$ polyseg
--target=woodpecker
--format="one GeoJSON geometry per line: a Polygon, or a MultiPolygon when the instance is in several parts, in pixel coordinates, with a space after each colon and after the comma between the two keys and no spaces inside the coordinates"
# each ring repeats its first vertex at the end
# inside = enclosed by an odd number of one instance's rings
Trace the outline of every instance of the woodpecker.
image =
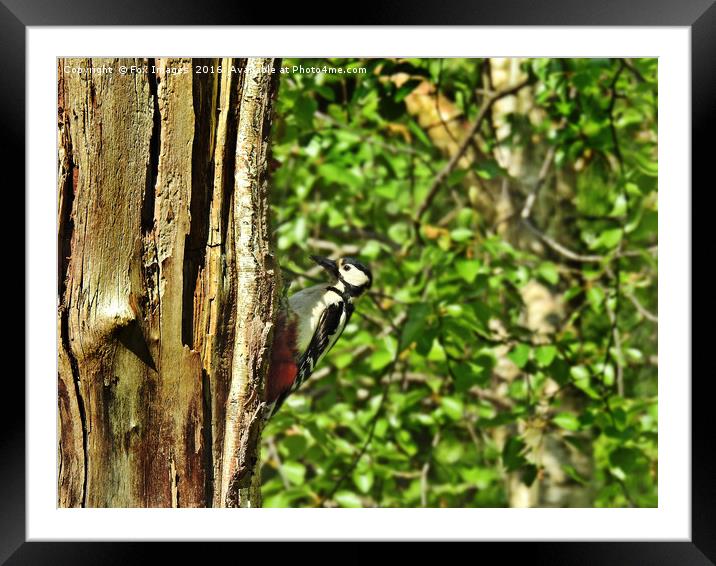
{"type": "Polygon", "coordinates": [[[354,310],[354,302],[372,285],[372,274],[367,266],[353,258],[343,257],[335,261],[319,256],[310,257],[326,271],[329,277],[328,283],[316,285],[293,294],[288,300],[285,308],[280,312],[275,331],[269,370],[266,385],[266,400],[267,406],[265,414],[267,419],[277,412],[287,396],[298,389],[340,337],[354,310]]]}

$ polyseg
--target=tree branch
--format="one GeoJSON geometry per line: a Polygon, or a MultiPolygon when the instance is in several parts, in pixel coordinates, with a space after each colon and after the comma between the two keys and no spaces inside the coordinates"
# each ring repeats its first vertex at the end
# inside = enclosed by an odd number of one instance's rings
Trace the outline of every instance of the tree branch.
{"type": "Polygon", "coordinates": [[[654,323],[658,323],[658,316],[654,314],[645,308],[638,300],[635,295],[632,294],[625,291],[623,294],[626,298],[630,300],[638,312],[643,316],[654,323]]]}
{"type": "Polygon", "coordinates": [[[598,263],[604,260],[606,256],[582,254],[575,252],[558,242],[535,227],[529,219],[522,218],[522,222],[526,227],[549,247],[556,252],[566,258],[574,261],[587,263],[590,262],[598,263]]]}
{"type": "Polygon", "coordinates": [[[421,217],[425,214],[445,180],[454,170],[470,145],[473,138],[476,135],[493,104],[502,98],[514,94],[530,83],[528,78],[510,87],[494,92],[487,97],[480,108],[477,116],[469,128],[458,148],[447,163],[434,179],[423,202],[418,210],[416,214],[415,220],[416,230],[419,225],[421,217]]]}

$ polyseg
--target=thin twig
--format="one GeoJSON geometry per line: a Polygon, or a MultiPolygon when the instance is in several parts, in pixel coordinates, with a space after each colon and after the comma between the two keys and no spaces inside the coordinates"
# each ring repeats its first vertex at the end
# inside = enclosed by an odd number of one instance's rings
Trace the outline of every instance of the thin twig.
{"type": "Polygon", "coordinates": [[[382,393],[380,402],[375,414],[371,420],[368,436],[360,449],[354,457],[351,463],[336,482],[330,491],[323,500],[323,502],[331,500],[351,473],[352,473],[367,450],[373,439],[377,422],[382,412],[386,400],[389,387],[392,382],[393,371],[397,362],[397,352],[390,368],[390,377],[385,382],[382,393]]]}
{"type": "Polygon", "coordinates": [[[622,176],[624,173],[624,163],[621,151],[615,124],[614,110],[617,98],[616,84],[623,70],[627,68],[625,64],[624,59],[620,59],[619,67],[616,72],[610,84],[609,90],[610,92],[610,99],[607,111],[609,118],[609,124],[612,141],[614,148],[614,153],[619,165],[619,171],[622,176]]]}
{"type": "MultiPolygon", "coordinates": [[[[439,69],[437,82],[435,90],[435,109],[441,124],[452,141],[457,144],[458,141],[450,130],[448,124],[443,117],[440,105],[441,86],[443,70],[443,59],[439,59],[439,69]]],[[[449,121],[453,121],[459,118],[460,114],[450,117],[449,121]]]]}
{"type": "Polygon", "coordinates": [[[619,253],[617,257],[642,257],[645,252],[654,255],[658,255],[658,246],[656,245],[640,250],[625,250],[619,253]]]}
{"type": "MultiPolygon", "coordinates": [[[[609,343],[605,355],[604,371],[606,371],[606,363],[611,356],[616,366],[616,384],[618,396],[624,396],[624,373],[622,345],[618,322],[621,305],[621,268],[619,257],[615,257],[613,273],[610,266],[607,266],[607,271],[614,279],[615,306],[613,311],[609,307],[608,302],[605,306],[611,322],[611,333],[610,340],[616,351],[616,356],[612,356],[609,343]]],[[[614,152],[619,165],[619,174],[623,179],[625,172],[624,160],[621,152],[614,113],[616,102],[618,96],[616,85],[621,74],[627,67],[624,59],[620,59],[618,68],[610,85],[611,98],[608,108],[609,122],[614,152]]],[[[622,197],[625,204],[625,216],[629,217],[629,202],[624,183],[620,183],[622,197]]],[[[625,226],[621,225],[621,236],[617,250],[617,256],[623,251],[625,231],[625,226]]]]}
{"type": "Polygon", "coordinates": [[[630,300],[638,312],[643,316],[654,323],[658,323],[658,316],[654,314],[645,308],[638,300],[635,295],[632,294],[625,291],[624,294],[626,298],[630,300]]]}
{"type": "MultiPolygon", "coordinates": [[[[521,218],[526,219],[530,217],[539,192],[546,180],[550,171],[555,157],[557,146],[552,144],[548,149],[539,171],[537,179],[532,189],[528,195],[524,205],[520,214],[521,218]]],[[[565,118],[562,118],[557,127],[557,132],[561,131],[567,123],[565,118]]]]}
{"type": "Polygon", "coordinates": [[[596,263],[603,261],[606,256],[596,255],[587,255],[578,253],[571,250],[558,242],[535,227],[530,220],[522,218],[522,222],[528,229],[545,243],[545,244],[556,252],[570,260],[587,263],[591,262],[596,263]]]}
{"type": "Polygon", "coordinates": [[[331,228],[324,228],[325,232],[332,236],[357,239],[371,239],[379,241],[387,245],[394,250],[399,250],[402,246],[388,236],[368,229],[350,226],[343,230],[339,230],[331,228]]]}
{"type": "Polygon", "coordinates": [[[468,432],[469,435],[478,454],[482,453],[481,452],[481,440],[478,436],[473,424],[470,420],[466,419],[462,422],[468,432]]]}
{"type": "Polygon", "coordinates": [[[353,134],[358,137],[360,142],[366,142],[389,151],[394,154],[397,153],[405,153],[417,156],[422,156],[421,152],[409,146],[400,144],[388,144],[372,138],[367,137],[366,132],[347,126],[329,115],[319,111],[315,111],[314,116],[339,128],[341,132],[353,134]]]}
{"type": "Polygon", "coordinates": [[[429,487],[428,480],[428,476],[433,453],[435,448],[440,440],[440,430],[438,429],[433,437],[429,454],[421,470],[420,479],[421,507],[427,507],[427,495],[429,487]]]}
{"type": "Polygon", "coordinates": [[[622,348],[621,337],[618,326],[616,312],[607,306],[606,310],[611,323],[612,343],[617,352],[617,356],[612,356],[615,362],[617,372],[616,376],[617,392],[619,396],[624,396],[624,383],[623,379],[624,371],[622,357],[622,348]]]}
{"type": "MultiPolygon", "coordinates": [[[[615,307],[613,311],[609,306],[608,300],[605,300],[605,306],[610,322],[610,329],[609,338],[606,346],[603,363],[602,378],[603,383],[606,375],[607,365],[610,359],[614,361],[617,368],[617,377],[616,382],[618,395],[623,396],[623,377],[621,342],[618,326],[618,320],[621,304],[620,262],[617,258],[614,270],[609,266],[606,267],[606,272],[614,281],[614,289],[615,307]],[[613,356],[611,351],[613,345],[617,351],[617,355],[613,356]]],[[[611,415],[608,399],[605,399],[608,411],[611,415]]],[[[620,252],[623,241],[619,245],[620,252]]]]}
{"type": "Polygon", "coordinates": [[[349,256],[357,254],[360,248],[356,245],[348,244],[339,245],[334,242],[317,238],[309,237],[306,242],[313,248],[327,250],[338,256],[349,256]]]}
{"type": "MultiPolygon", "coordinates": [[[[541,165],[537,180],[534,185],[527,198],[520,214],[521,221],[528,229],[554,251],[565,257],[574,261],[585,262],[600,262],[604,260],[604,256],[598,255],[587,255],[578,253],[571,250],[558,242],[537,228],[530,219],[536,198],[548,175],[554,160],[556,150],[556,146],[550,146],[541,165]]],[[[560,123],[559,128],[563,127],[566,122],[563,119],[560,123]]]]}
{"type": "Polygon", "coordinates": [[[296,278],[303,278],[309,281],[319,283],[323,283],[325,279],[321,278],[312,276],[307,273],[303,272],[298,272],[284,266],[281,266],[281,270],[285,273],[290,275],[296,278]]]}
{"type": "Polygon", "coordinates": [[[493,391],[482,388],[478,386],[472,386],[468,391],[481,399],[486,400],[505,409],[509,410],[514,408],[514,402],[508,398],[504,397],[493,391]]]}
{"type": "MultiPolygon", "coordinates": [[[[479,399],[486,400],[503,409],[509,410],[514,408],[514,402],[510,399],[499,394],[494,391],[490,390],[474,385],[469,388],[468,392],[479,399]]],[[[418,372],[407,372],[404,374],[404,378],[407,382],[420,383],[426,383],[430,378],[434,378],[436,376],[418,372]]]]}
{"type": "Polygon", "coordinates": [[[421,218],[429,208],[434,198],[446,179],[454,170],[470,145],[472,139],[479,130],[492,105],[500,99],[514,94],[529,84],[529,80],[526,79],[512,86],[493,93],[488,96],[483,103],[476,117],[456,151],[447,163],[434,179],[423,202],[417,212],[415,219],[416,228],[418,227],[421,218]]]}
{"type": "Polygon", "coordinates": [[[647,82],[643,75],[641,73],[635,66],[631,60],[624,58],[622,61],[627,70],[631,72],[637,80],[638,82],[643,83],[647,82]]]}
{"type": "Polygon", "coordinates": [[[277,470],[280,478],[285,489],[289,489],[290,484],[283,470],[282,461],[279,454],[273,437],[269,437],[267,441],[268,449],[269,456],[276,461],[277,465],[277,470]]]}
{"type": "Polygon", "coordinates": [[[528,219],[530,216],[538,194],[547,177],[553,161],[556,151],[556,146],[552,145],[548,150],[539,172],[537,180],[534,185],[527,198],[520,214],[521,218],[528,219]]]}
{"type": "MultiPolygon", "coordinates": [[[[384,383],[381,398],[375,414],[371,420],[369,432],[367,437],[361,448],[357,453],[349,466],[339,478],[330,491],[322,500],[323,503],[330,500],[340,488],[347,478],[354,470],[365,453],[373,439],[377,422],[382,413],[398,362],[400,353],[400,348],[396,348],[393,358],[390,363],[386,368],[385,372],[388,376],[384,383]]],[[[371,297],[376,306],[381,313],[388,324],[382,334],[389,334],[393,332],[400,337],[402,326],[407,319],[407,315],[404,310],[394,321],[390,319],[375,298],[371,297]]]]}

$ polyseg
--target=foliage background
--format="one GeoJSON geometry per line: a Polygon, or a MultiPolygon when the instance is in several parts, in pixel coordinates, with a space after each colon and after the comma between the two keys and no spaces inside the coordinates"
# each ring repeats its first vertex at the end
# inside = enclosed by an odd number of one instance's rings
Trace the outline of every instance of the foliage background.
{"type": "Polygon", "coordinates": [[[358,256],[371,264],[375,281],[371,296],[362,299],[345,334],[300,392],[291,396],[263,434],[263,493],[265,506],[497,507],[522,506],[653,507],[657,505],[657,61],[653,59],[530,59],[288,60],[283,66],[367,68],[366,74],[298,73],[282,74],[274,130],[273,208],[281,264],[292,293],[321,275],[308,261],[309,253],[358,256]]]}

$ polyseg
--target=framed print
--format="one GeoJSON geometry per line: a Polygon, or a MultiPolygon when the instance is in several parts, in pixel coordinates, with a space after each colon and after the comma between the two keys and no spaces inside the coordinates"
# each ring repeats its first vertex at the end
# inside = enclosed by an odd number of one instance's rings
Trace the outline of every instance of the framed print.
{"type": "Polygon", "coordinates": [[[209,9],[151,4],[134,17],[125,7],[6,2],[0,8],[8,74],[16,78],[3,93],[13,161],[26,163],[27,249],[25,413],[19,406],[4,433],[2,557],[10,564],[134,559],[142,547],[129,541],[416,540],[495,541],[507,554],[547,563],[710,563],[716,558],[706,383],[691,368],[691,185],[705,169],[706,133],[712,123],[714,6],[694,1],[682,6],[635,3],[627,9],[568,1],[545,10],[516,1],[493,7],[415,5],[388,12],[362,10],[356,22],[389,26],[261,27],[249,15],[222,27],[209,9]]]}

